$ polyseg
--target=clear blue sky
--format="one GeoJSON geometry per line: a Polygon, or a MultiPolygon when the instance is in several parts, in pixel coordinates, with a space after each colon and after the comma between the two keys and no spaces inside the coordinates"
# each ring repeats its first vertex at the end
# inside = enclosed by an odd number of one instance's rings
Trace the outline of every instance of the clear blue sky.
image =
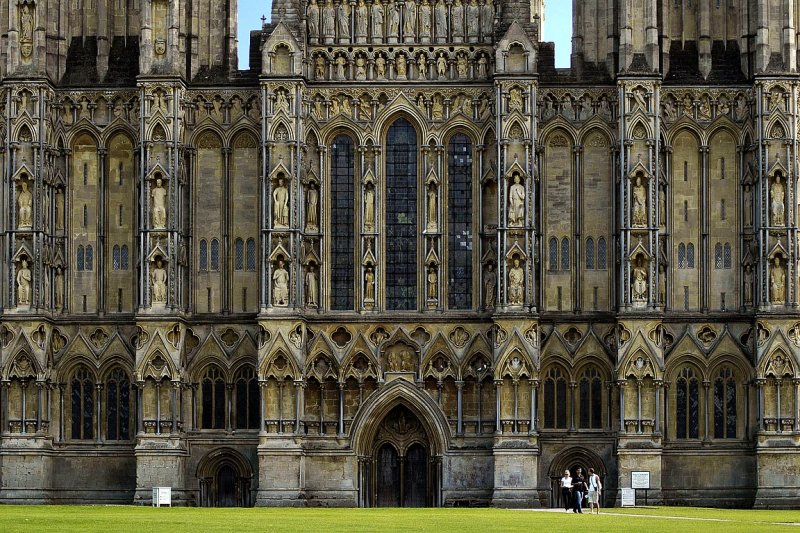
{"type": "MultiPolygon", "coordinates": [[[[569,60],[571,49],[572,11],[572,2],[568,0],[546,0],[546,9],[544,33],[543,37],[545,41],[554,41],[556,45],[556,67],[569,67],[569,60]]],[[[262,1],[250,0],[238,0],[239,18],[239,41],[238,48],[240,69],[248,69],[249,45],[249,32],[260,27],[260,19],[263,14],[269,22],[271,10],[271,0],[262,1]]]]}

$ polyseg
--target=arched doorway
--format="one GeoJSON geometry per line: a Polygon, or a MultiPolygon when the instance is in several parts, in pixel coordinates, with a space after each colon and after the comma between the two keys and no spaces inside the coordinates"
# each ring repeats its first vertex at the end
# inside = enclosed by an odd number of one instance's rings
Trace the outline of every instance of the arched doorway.
{"type": "Polygon", "coordinates": [[[425,430],[418,418],[406,406],[398,405],[385,417],[375,437],[373,448],[373,488],[374,500],[371,505],[378,507],[423,507],[432,505],[432,478],[435,474],[434,462],[431,460],[430,447],[425,430]]]}
{"type": "Polygon", "coordinates": [[[200,497],[199,506],[204,507],[252,507],[251,488],[251,483],[253,475],[249,462],[239,453],[234,450],[226,448],[211,452],[200,462],[197,473],[200,484],[200,497]]]}
{"type": "MultiPolygon", "coordinates": [[[[550,506],[553,508],[563,508],[562,496],[560,488],[560,480],[566,470],[570,470],[570,475],[574,477],[578,468],[581,468],[584,478],[588,475],[589,468],[593,468],[596,474],[600,475],[601,481],[605,486],[606,469],[605,465],[601,458],[594,452],[586,448],[578,447],[574,447],[563,451],[557,455],[551,463],[548,474],[550,479],[551,491],[550,506]]],[[[601,491],[601,497],[600,504],[604,507],[604,499],[605,491],[601,491]]]]}

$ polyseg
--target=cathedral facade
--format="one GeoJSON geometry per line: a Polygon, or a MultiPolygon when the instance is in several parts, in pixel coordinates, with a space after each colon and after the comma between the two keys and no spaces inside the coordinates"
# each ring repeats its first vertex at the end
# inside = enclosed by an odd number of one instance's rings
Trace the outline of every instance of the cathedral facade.
{"type": "Polygon", "coordinates": [[[554,45],[542,41],[543,0],[273,0],[271,21],[252,33],[249,70],[237,70],[235,0],[20,0],[0,5],[0,130],[0,502],[150,504],[153,487],[169,486],[176,504],[203,506],[559,506],[558,480],[566,469],[593,467],[602,477],[607,507],[646,473],[649,503],[783,508],[800,504],[800,373],[798,137],[800,113],[798,0],[575,0],[571,69],[554,68],[554,45]]]}

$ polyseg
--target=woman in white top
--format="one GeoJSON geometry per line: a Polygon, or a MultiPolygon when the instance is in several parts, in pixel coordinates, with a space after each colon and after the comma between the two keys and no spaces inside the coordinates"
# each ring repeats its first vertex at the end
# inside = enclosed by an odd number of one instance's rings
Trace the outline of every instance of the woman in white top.
{"type": "Polygon", "coordinates": [[[590,505],[590,512],[594,513],[595,507],[597,510],[597,514],[599,514],[600,505],[599,504],[599,498],[602,485],[599,476],[595,472],[593,468],[589,468],[588,485],[589,489],[588,496],[588,501],[590,505]]]}
{"type": "Polygon", "coordinates": [[[572,478],[569,470],[565,470],[564,475],[561,479],[561,484],[562,502],[566,511],[569,512],[570,508],[572,507],[571,502],[571,496],[572,478]]]}

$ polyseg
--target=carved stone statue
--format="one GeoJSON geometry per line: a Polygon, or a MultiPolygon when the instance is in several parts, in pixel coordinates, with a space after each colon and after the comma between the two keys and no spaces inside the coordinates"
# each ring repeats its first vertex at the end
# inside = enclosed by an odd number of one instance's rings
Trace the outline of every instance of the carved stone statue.
{"type": "Polygon", "coordinates": [[[309,184],[306,196],[306,232],[314,232],[318,231],[318,205],[319,193],[314,182],[309,184]]]}
{"type": "Polygon", "coordinates": [[[162,303],[166,303],[167,297],[167,271],[163,268],[161,259],[157,259],[155,267],[151,270],[152,293],[153,297],[151,301],[155,304],[162,303]]]}
{"type": "Polygon", "coordinates": [[[355,31],[356,41],[361,43],[366,42],[368,21],[368,9],[364,1],[365,0],[360,0],[356,8],[356,22],[355,31]]]}
{"type": "Polygon", "coordinates": [[[17,272],[16,278],[17,284],[17,303],[21,306],[27,306],[31,304],[31,291],[32,273],[28,267],[28,263],[26,259],[21,260],[21,266],[17,272]]]}
{"type": "Polygon", "coordinates": [[[444,53],[440,53],[438,57],[436,62],[437,68],[437,73],[439,80],[445,80],[447,77],[447,61],[444,53]]]}
{"type": "Polygon", "coordinates": [[[426,43],[430,42],[431,34],[431,6],[428,0],[423,0],[419,8],[419,35],[421,43],[426,43]]]}
{"type": "Polygon", "coordinates": [[[385,69],[386,61],[382,55],[378,55],[375,60],[376,75],[378,79],[385,79],[385,69]]]}
{"type": "Polygon", "coordinates": [[[647,227],[647,213],[646,209],[647,195],[645,186],[643,185],[641,176],[637,176],[635,184],[632,191],[633,201],[632,223],[634,227],[647,227]]]}
{"type": "Polygon", "coordinates": [[[770,188],[770,198],[771,220],[773,226],[781,226],[785,224],[785,189],[780,176],[775,176],[770,188]]]}
{"type": "Polygon", "coordinates": [[[646,90],[642,88],[637,88],[632,91],[633,100],[634,102],[632,110],[640,110],[647,113],[648,109],[646,99],[646,90]]]}
{"type": "Polygon", "coordinates": [[[355,66],[355,79],[358,81],[362,81],[366,80],[366,62],[363,56],[359,55],[356,59],[355,66]]]}
{"type": "Polygon", "coordinates": [[[464,34],[464,8],[460,0],[455,0],[455,1],[452,7],[452,28],[453,42],[459,43],[463,42],[464,34]]]}
{"type": "Polygon", "coordinates": [[[514,258],[513,265],[508,274],[508,297],[510,305],[523,305],[524,301],[524,271],[520,264],[520,258],[514,258]]]}
{"type": "Polygon", "coordinates": [[[375,299],[374,274],[372,267],[367,267],[365,274],[365,302],[374,302],[375,299]]]}
{"type": "Polygon", "coordinates": [[[748,263],[745,268],[744,281],[744,301],[745,305],[751,305],[753,302],[753,277],[752,266],[748,263]]]}
{"type": "Polygon", "coordinates": [[[374,206],[375,198],[374,187],[370,184],[366,184],[364,196],[364,225],[366,231],[373,231],[375,226],[375,210],[374,206]]]}
{"type": "Polygon", "coordinates": [[[468,64],[467,59],[463,54],[459,54],[457,58],[457,71],[459,79],[466,79],[468,76],[468,64]]]}
{"type": "Polygon", "coordinates": [[[285,307],[288,306],[289,294],[289,273],[285,270],[283,260],[279,260],[273,272],[272,278],[273,280],[273,305],[281,307],[285,307]]]}
{"type": "Polygon", "coordinates": [[[57,188],[55,191],[55,199],[54,203],[55,217],[55,228],[58,230],[64,230],[64,209],[65,205],[64,200],[64,196],[63,192],[61,188],[57,188]]]}
{"type": "Polygon", "coordinates": [[[786,297],[785,286],[785,273],[779,257],[775,257],[773,260],[773,265],[771,269],[770,284],[770,302],[776,305],[784,305],[786,297]]]}
{"type": "Polygon", "coordinates": [[[396,69],[397,79],[406,79],[407,73],[407,64],[405,55],[401,54],[396,55],[396,69]]]}
{"type": "Polygon", "coordinates": [[[319,13],[320,15],[319,7],[316,0],[310,0],[310,3],[307,9],[307,17],[308,33],[312,42],[316,42],[319,36],[319,13]]]}
{"type": "Polygon", "coordinates": [[[487,60],[485,55],[481,54],[478,60],[478,79],[487,79],[487,60]]]}
{"type": "Polygon", "coordinates": [[[524,225],[525,217],[525,188],[521,181],[520,174],[515,172],[513,178],[514,182],[509,189],[509,213],[508,218],[509,226],[519,227],[524,225]]]}
{"type": "Polygon", "coordinates": [[[435,21],[436,42],[440,43],[447,42],[448,36],[448,28],[447,21],[448,17],[447,8],[443,0],[438,0],[434,9],[435,21]]]}
{"type": "Polygon", "coordinates": [[[633,280],[632,284],[633,298],[634,302],[645,302],[647,299],[647,273],[644,261],[640,260],[637,264],[633,271],[633,280]]]}
{"type": "Polygon", "coordinates": [[[282,112],[289,114],[289,103],[286,94],[283,90],[279,90],[276,94],[275,105],[275,112],[282,112]]]}
{"type": "Polygon", "coordinates": [[[658,302],[663,305],[666,301],[666,279],[667,275],[665,266],[662,263],[659,267],[658,288],[659,289],[658,296],[658,302]]]}
{"type": "Polygon", "coordinates": [[[20,186],[21,189],[17,197],[18,209],[18,228],[28,228],[32,227],[32,216],[33,198],[32,194],[28,189],[28,185],[26,181],[21,181],[20,186]]]}
{"type": "Polygon", "coordinates": [[[485,0],[481,7],[482,31],[484,42],[491,42],[494,24],[494,6],[492,0],[485,0]]]}
{"type": "Polygon", "coordinates": [[[396,43],[399,35],[399,24],[400,14],[398,5],[394,2],[392,2],[388,9],[389,9],[389,22],[387,36],[387,41],[390,43],[396,43]]]}
{"type": "Polygon", "coordinates": [[[752,188],[750,184],[746,184],[744,188],[743,199],[743,206],[744,224],[746,228],[752,226],[752,188]]]}
{"type": "Polygon", "coordinates": [[[441,95],[437,94],[433,98],[431,111],[433,120],[443,120],[444,116],[444,107],[441,95]]]}
{"type": "Polygon", "coordinates": [[[337,10],[337,26],[339,41],[339,43],[346,43],[350,41],[350,28],[349,9],[345,1],[339,3],[337,10]]]}
{"type": "Polygon", "coordinates": [[[347,62],[345,56],[340,55],[335,58],[336,70],[336,80],[342,81],[346,79],[345,70],[346,64],[347,62]]]}
{"type": "Polygon", "coordinates": [[[61,267],[57,267],[56,270],[54,279],[55,299],[55,308],[58,310],[62,310],[64,306],[64,278],[63,273],[61,267]]]}
{"type": "Polygon", "coordinates": [[[404,12],[404,22],[403,26],[404,40],[407,42],[413,42],[415,37],[416,29],[416,4],[414,0],[406,0],[404,12]]]}
{"type": "Polygon", "coordinates": [[[477,42],[479,35],[479,22],[480,7],[477,0],[471,0],[469,5],[467,7],[467,34],[469,42],[477,42]]]}
{"type": "Polygon", "coordinates": [[[436,231],[437,227],[436,198],[437,194],[435,185],[431,184],[428,188],[427,195],[427,214],[428,216],[427,231],[436,231]]]}
{"type": "Polygon", "coordinates": [[[371,7],[372,37],[373,42],[378,43],[382,42],[384,35],[384,8],[380,0],[374,0],[371,7]]]}
{"type": "Polygon", "coordinates": [[[325,80],[325,60],[323,56],[317,56],[314,61],[315,67],[315,76],[317,80],[325,80]]]}
{"type": "Polygon", "coordinates": [[[332,43],[335,38],[335,18],[336,14],[335,9],[331,0],[327,0],[323,10],[322,22],[323,36],[326,43],[332,43]]]}
{"type": "Polygon", "coordinates": [[[521,89],[515,87],[511,89],[509,96],[509,105],[510,109],[514,110],[514,109],[522,111],[524,108],[524,101],[521,89]]]}
{"type": "Polygon", "coordinates": [[[436,269],[432,266],[428,268],[427,281],[427,294],[428,300],[436,300],[437,296],[437,276],[436,269]]]}
{"type": "Polygon", "coordinates": [[[487,308],[494,308],[495,306],[497,274],[492,263],[487,264],[487,271],[484,277],[484,306],[487,308]]]}
{"type": "Polygon", "coordinates": [[[282,227],[284,228],[289,226],[289,193],[284,184],[284,180],[281,176],[278,180],[272,195],[273,199],[273,227],[282,227]]]}
{"type": "Polygon", "coordinates": [[[318,307],[318,280],[315,267],[311,264],[305,276],[306,306],[309,307],[318,307]]]}
{"type": "Polygon", "coordinates": [[[153,227],[156,229],[162,229],[166,227],[167,222],[166,199],[167,191],[162,185],[162,179],[158,178],[151,190],[151,197],[153,202],[152,207],[152,217],[153,227]]]}

